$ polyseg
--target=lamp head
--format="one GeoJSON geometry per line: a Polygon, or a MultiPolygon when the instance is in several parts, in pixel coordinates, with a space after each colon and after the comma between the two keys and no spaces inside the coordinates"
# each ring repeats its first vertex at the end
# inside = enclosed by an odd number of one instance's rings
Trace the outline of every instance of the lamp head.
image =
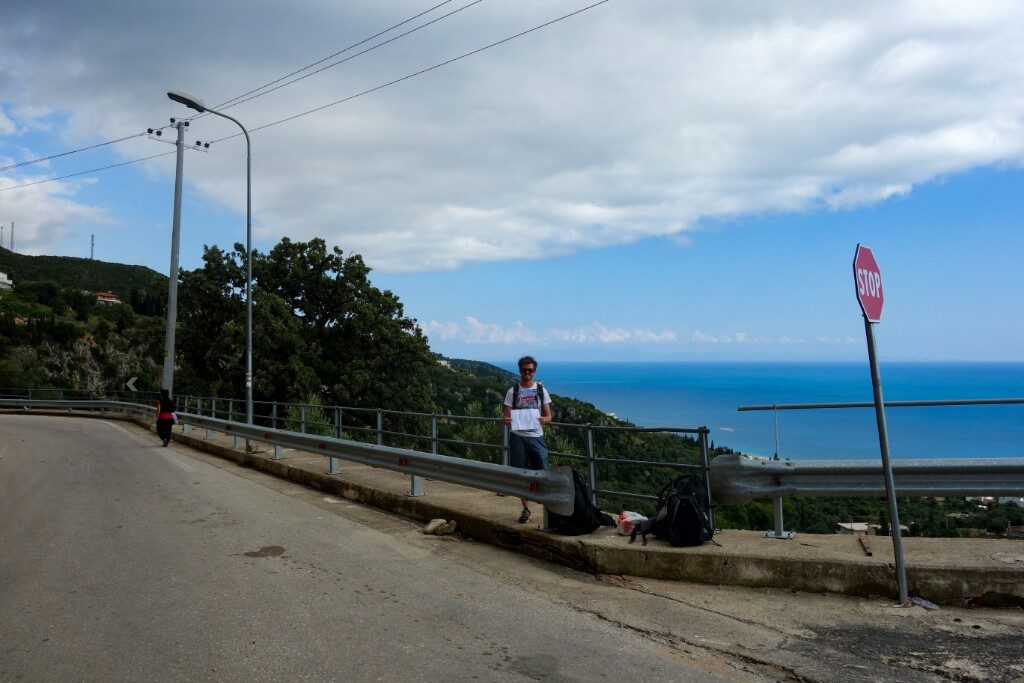
{"type": "Polygon", "coordinates": [[[206,107],[203,101],[197,97],[181,91],[168,91],[167,96],[172,100],[178,102],[201,113],[206,112],[206,107]]]}

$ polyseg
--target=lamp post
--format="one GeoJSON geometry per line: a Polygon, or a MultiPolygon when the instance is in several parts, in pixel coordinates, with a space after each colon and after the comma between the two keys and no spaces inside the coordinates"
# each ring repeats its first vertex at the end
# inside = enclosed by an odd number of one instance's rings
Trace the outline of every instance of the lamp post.
{"type": "Polygon", "coordinates": [[[253,407],[252,386],[253,382],[252,361],[252,281],[251,210],[251,144],[249,134],[243,124],[233,117],[210,108],[199,98],[180,91],[171,91],[166,94],[172,100],[178,102],[200,113],[207,112],[232,121],[240,127],[245,137],[247,146],[247,169],[246,250],[247,271],[246,276],[247,334],[246,345],[246,411],[248,424],[253,424],[253,407]]]}

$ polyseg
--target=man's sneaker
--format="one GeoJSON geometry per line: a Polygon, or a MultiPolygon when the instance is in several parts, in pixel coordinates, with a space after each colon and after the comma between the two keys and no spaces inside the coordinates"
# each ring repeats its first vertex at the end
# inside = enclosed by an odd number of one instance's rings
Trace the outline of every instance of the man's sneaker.
{"type": "Polygon", "coordinates": [[[525,523],[529,520],[531,513],[528,508],[523,508],[522,512],[519,518],[519,523],[525,523]]]}

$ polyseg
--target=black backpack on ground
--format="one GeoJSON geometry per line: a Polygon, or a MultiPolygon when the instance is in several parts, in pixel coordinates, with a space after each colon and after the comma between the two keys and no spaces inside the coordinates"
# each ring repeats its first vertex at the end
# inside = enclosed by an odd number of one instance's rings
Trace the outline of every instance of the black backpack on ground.
{"type": "Polygon", "coordinates": [[[615,526],[615,521],[592,503],[590,493],[581,475],[574,469],[570,468],[572,472],[575,494],[573,512],[570,516],[562,516],[548,510],[549,524],[549,530],[563,535],[576,536],[592,533],[601,526],[615,526]]]}
{"type": "Polygon", "coordinates": [[[677,547],[701,545],[712,538],[713,534],[707,491],[702,477],[696,473],[688,475],[681,475],[663,488],[659,494],[659,509],[654,517],[635,526],[628,543],[633,543],[637,535],[641,535],[643,545],[647,545],[647,534],[651,533],[677,547]]]}

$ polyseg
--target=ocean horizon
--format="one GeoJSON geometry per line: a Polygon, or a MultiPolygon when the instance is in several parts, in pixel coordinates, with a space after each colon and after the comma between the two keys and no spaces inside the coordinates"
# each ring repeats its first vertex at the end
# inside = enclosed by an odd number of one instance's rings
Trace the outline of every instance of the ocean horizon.
{"type": "MultiPolygon", "coordinates": [[[[711,441],[751,455],[798,459],[870,459],[880,457],[877,429],[873,408],[758,411],[738,411],[738,406],[874,401],[868,362],[780,361],[727,362],[723,361],[615,361],[609,362],[541,361],[537,377],[552,394],[581,399],[606,412],[643,427],[709,427],[711,441]]],[[[1024,457],[1024,404],[926,407],[890,407],[885,410],[892,458],[949,458],[1024,457]]],[[[1024,398],[1024,362],[938,361],[891,361],[879,363],[885,401],[1024,398]]],[[[514,372],[515,363],[503,362],[497,365],[514,372]]]]}

